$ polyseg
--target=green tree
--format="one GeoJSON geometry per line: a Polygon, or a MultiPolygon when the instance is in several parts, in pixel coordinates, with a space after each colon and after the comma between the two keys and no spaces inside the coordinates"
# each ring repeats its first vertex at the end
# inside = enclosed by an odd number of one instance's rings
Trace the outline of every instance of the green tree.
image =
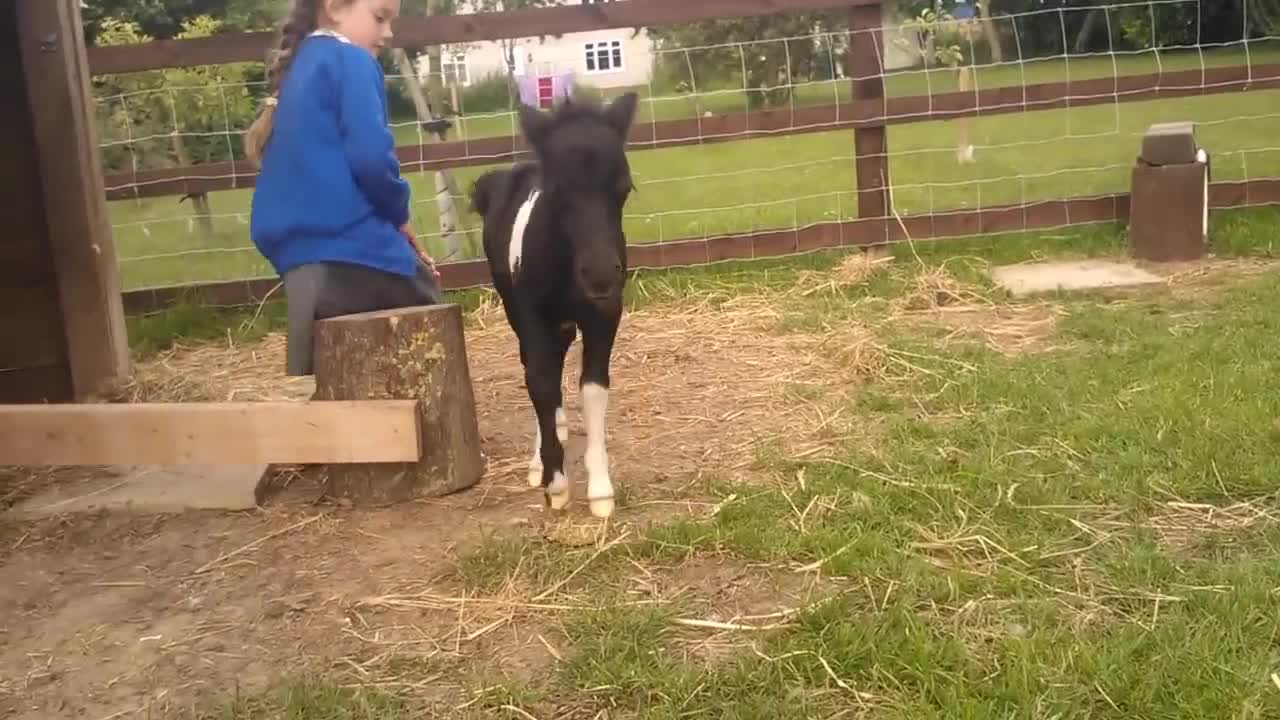
{"type": "Polygon", "coordinates": [[[142,35],[158,39],[176,38],[190,20],[203,16],[221,19],[219,30],[223,32],[271,29],[276,25],[286,8],[287,0],[93,0],[84,4],[82,15],[85,24],[86,42],[91,45],[97,44],[99,36],[112,23],[133,23],[142,35]]]}
{"type": "MultiPolygon", "coordinates": [[[[243,158],[242,131],[251,121],[256,108],[248,86],[257,68],[251,62],[138,72],[94,79],[99,102],[99,128],[103,141],[103,165],[110,171],[194,165],[243,158]]],[[[152,39],[135,22],[106,17],[100,29],[99,42],[104,45],[148,42],[152,39]]],[[[212,36],[221,30],[223,23],[208,16],[197,16],[184,20],[176,38],[182,39],[212,36]]],[[[212,215],[207,194],[199,193],[189,196],[199,225],[204,231],[212,230],[212,215]]]]}
{"type": "MultiPolygon", "coordinates": [[[[164,80],[159,70],[93,77],[102,162],[109,173],[163,166],[167,154],[152,140],[171,113],[156,100],[164,80]]],[[[99,24],[97,40],[100,45],[134,44],[150,41],[150,37],[141,30],[137,22],[105,17],[99,24]]]]}

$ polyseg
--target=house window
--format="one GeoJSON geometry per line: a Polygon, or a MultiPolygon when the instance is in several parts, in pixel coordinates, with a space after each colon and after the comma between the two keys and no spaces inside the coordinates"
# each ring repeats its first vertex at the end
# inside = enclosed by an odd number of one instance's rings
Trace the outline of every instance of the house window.
{"type": "Polygon", "coordinates": [[[461,85],[465,86],[469,84],[469,79],[466,54],[462,52],[455,53],[443,53],[441,57],[441,71],[443,85],[461,85]]]}
{"type": "Polygon", "coordinates": [[[585,43],[586,72],[616,72],[623,70],[623,61],[622,44],[620,40],[613,40],[599,42],[585,43]]]}

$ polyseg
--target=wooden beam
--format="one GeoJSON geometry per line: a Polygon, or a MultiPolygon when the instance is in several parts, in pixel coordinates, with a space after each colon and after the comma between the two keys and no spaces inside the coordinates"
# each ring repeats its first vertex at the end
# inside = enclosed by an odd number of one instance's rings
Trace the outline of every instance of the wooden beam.
{"type": "Polygon", "coordinates": [[[0,465],[39,466],[84,465],[279,464],[417,462],[422,454],[415,401],[401,401],[325,402],[249,402],[223,403],[0,405],[0,465]]]}
{"type": "MultiPolygon", "coordinates": [[[[1207,69],[1019,86],[989,88],[982,91],[858,100],[854,102],[746,112],[736,112],[635,124],[629,136],[628,151],[635,151],[746,140],[757,137],[791,135],[904,124],[970,116],[986,116],[1084,106],[1280,88],[1280,64],[1207,69]]],[[[246,160],[114,174],[106,178],[107,200],[155,197],[253,187],[256,171],[246,160]]],[[[492,136],[459,141],[397,147],[402,172],[426,172],[447,168],[504,164],[526,156],[525,142],[518,136],[492,136]]]]}
{"type": "MultiPolygon", "coordinates": [[[[736,18],[845,8],[854,5],[880,4],[878,0],[667,0],[630,0],[615,2],[527,9],[500,13],[481,13],[450,16],[403,16],[396,22],[392,47],[458,44],[513,38],[538,37],[576,32],[672,25],[704,20],[736,18]]],[[[166,68],[237,62],[263,62],[278,37],[272,32],[226,33],[207,38],[155,41],[138,44],[90,48],[90,64],[94,75],[123,73],[166,68]]]]}
{"type": "MultiPolygon", "coordinates": [[[[797,229],[777,229],[627,246],[629,267],[653,269],[734,259],[762,258],[831,247],[874,245],[884,235],[883,222],[875,226],[880,236],[873,234],[875,219],[820,223],[797,229]]],[[[1129,194],[1120,194],[1030,202],[1026,205],[1005,205],[976,210],[939,211],[933,215],[907,215],[903,219],[915,240],[940,239],[982,232],[991,233],[1054,227],[1083,223],[1126,220],[1128,212],[1129,194]]],[[[130,315],[159,311],[180,302],[201,305],[235,306],[258,305],[277,293],[277,278],[255,280],[215,282],[151,290],[137,290],[124,293],[130,315]]],[[[1257,179],[1248,181],[1221,181],[1210,184],[1210,207],[1216,209],[1280,204],[1280,179],[1257,179]]],[[[487,262],[482,259],[440,264],[443,286],[448,290],[488,286],[491,282],[487,262]]],[[[896,222],[890,224],[891,239],[900,235],[896,222]]]]}
{"type": "Polygon", "coordinates": [[[98,159],[98,140],[90,101],[91,93],[78,0],[18,0],[17,13],[22,62],[27,78],[27,97],[34,128],[46,220],[61,305],[75,397],[84,399],[98,394],[128,371],[127,337],[110,224],[107,213],[103,175],[98,159]]]}
{"type": "Polygon", "coordinates": [[[43,208],[42,187],[32,180],[40,175],[32,117],[26,106],[27,88],[20,52],[16,8],[9,7],[0,14],[0,52],[5,58],[0,67],[0,97],[17,98],[0,111],[0,134],[7,139],[5,163],[0,163],[0,196],[6,199],[0,207],[0,226],[6,235],[0,241],[0,403],[33,402],[66,402],[73,397],[67,361],[63,319],[43,208]]]}

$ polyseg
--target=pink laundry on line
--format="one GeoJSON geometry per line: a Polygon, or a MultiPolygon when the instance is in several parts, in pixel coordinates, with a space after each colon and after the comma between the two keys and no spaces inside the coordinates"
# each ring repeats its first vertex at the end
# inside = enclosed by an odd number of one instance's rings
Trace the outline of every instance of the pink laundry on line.
{"type": "Polygon", "coordinates": [[[536,76],[526,75],[518,78],[519,97],[523,104],[536,107],[547,108],[551,106],[556,99],[571,97],[573,90],[573,72],[565,72],[553,75],[536,76]]]}

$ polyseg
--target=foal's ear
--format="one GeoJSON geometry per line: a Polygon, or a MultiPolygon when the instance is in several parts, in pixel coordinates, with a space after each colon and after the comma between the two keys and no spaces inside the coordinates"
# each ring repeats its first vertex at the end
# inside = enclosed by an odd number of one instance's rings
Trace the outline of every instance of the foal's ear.
{"type": "Polygon", "coordinates": [[[540,146],[546,138],[551,126],[551,118],[539,110],[521,103],[518,109],[518,117],[522,133],[532,146],[540,146]]]}
{"type": "Polygon", "coordinates": [[[638,94],[634,92],[628,92],[614,99],[603,112],[610,125],[625,137],[628,133],[634,118],[638,103],[638,94]]]}

